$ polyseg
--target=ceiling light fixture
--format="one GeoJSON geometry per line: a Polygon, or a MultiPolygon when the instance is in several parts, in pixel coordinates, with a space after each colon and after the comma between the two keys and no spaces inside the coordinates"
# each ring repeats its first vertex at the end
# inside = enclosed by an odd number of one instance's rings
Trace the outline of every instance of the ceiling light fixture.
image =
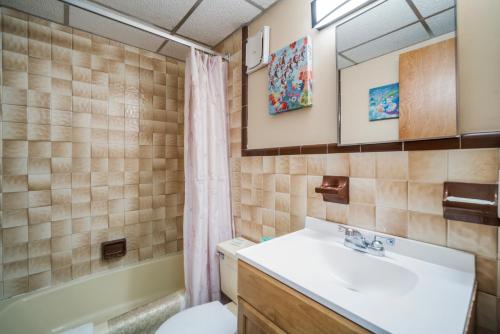
{"type": "Polygon", "coordinates": [[[367,5],[378,0],[311,0],[311,11],[312,27],[319,30],[324,28],[336,22],[357,11],[367,5]]]}

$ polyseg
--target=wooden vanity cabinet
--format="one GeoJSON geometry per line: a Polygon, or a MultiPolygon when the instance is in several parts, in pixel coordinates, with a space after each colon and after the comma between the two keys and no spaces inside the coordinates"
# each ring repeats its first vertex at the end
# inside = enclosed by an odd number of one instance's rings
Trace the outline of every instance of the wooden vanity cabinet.
{"type": "Polygon", "coordinates": [[[328,333],[335,334],[370,333],[369,331],[298,292],[264,273],[252,266],[240,260],[238,264],[238,334],[279,334],[283,333],[318,334],[328,333]]]}

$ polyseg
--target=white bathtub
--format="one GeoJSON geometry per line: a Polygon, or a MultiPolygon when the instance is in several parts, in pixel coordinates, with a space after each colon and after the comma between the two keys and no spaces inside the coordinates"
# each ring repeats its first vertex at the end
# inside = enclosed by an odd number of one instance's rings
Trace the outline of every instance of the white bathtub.
{"type": "Polygon", "coordinates": [[[62,285],[41,290],[9,299],[0,302],[0,333],[4,334],[56,333],[86,323],[100,324],[114,317],[159,298],[173,293],[184,288],[183,267],[183,254],[179,252],[146,262],[93,275],[87,278],[78,279],[62,285]]]}

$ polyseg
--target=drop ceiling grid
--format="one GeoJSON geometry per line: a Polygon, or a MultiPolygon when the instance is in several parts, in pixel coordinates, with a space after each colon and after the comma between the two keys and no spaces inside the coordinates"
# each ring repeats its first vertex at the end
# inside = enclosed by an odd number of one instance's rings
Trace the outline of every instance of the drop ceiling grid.
{"type": "Polygon", "coordinates": [[[171,31],[181,19],[188,12],[191,7],[195,4],[196,0],[142,0],[138,1],[130,0],[93,0],[96,2],[111,8],[166,29],[171,31]]]}
{"type": "MultiPolygon", "coordinates": [[[[208,46],[215,46],[241,26],[249,22],[262,12],[262,8],[267,9],[279,0],[202,0],[197,8],[197,0],[90,0],[125,14],[155,25],[170,31],[179,26],[176,34],[208,46]],[[194,5],[195,10],[190,13],[194,5]]],[[[73,27],[155,52],[160,48],[162,54],[180,59],[184,59],[189,48],[169,42],[164,45],[164,39],[71,6],[70,5],[69,20],[66,24],[73,27]]],[[[0,4],[15,8],[33,15],[64,24],[64,4],[57,0],[0,0],[0,4]]]]}
{"type": "Polygon", "coordinates": [[[159,45],[163,42],[163,38],[145,32],[100,16],[75,7],[70,6],[69,15],[69,26],[79,29],[124,43],[155,52],[159,45]]]}
{"type": "Polygon", "coordinates": [[[186,58],[189,51],[189,47],[186,46],[172,41],[167,42],[162,48],[159,53],[163,55],[171,57],[180,60],[185,61],[186,58]]]}
{"type": "Polygon", "coordinates": [[[397,0],[388,0],[339,26],[337,33],[337,47],[339,51],[343,51],[352,47],[363,43],[395,30],[401,27],[417,21],[418,19],[412,10],[405,1],[397,0]],[[384,17],[388,19],[380,19],[384,17]]]}
{"type": "Polygon", "coordinates": [[[181,35],[201,42],[210,46],[214,46],[227,36],[244,24],[250,21],[261,12],[258,8],[243,0],[204,0],[180,28],[177,32],[181,35]]]}

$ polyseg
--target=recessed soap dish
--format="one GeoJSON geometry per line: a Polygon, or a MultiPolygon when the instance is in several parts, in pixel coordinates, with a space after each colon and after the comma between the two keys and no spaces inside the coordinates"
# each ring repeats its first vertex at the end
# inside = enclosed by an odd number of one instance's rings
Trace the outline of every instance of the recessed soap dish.
{"type": "Polygon", "coordinates": [[[349,177],[339,176],[323,176],[322,184],[320,187],[316,187],[315,190],[316,193],[321,193],[324,201],[333,202],[343,204],[349,204],[349,177]]]}
{"type": "Polygon", "coordinates": [[[453,182],[445,182],[443,196],[443,214],[444,218],[480,224],[499,226],[498,209],[498,186],[495,184],[482,184],[453,182]]]}

